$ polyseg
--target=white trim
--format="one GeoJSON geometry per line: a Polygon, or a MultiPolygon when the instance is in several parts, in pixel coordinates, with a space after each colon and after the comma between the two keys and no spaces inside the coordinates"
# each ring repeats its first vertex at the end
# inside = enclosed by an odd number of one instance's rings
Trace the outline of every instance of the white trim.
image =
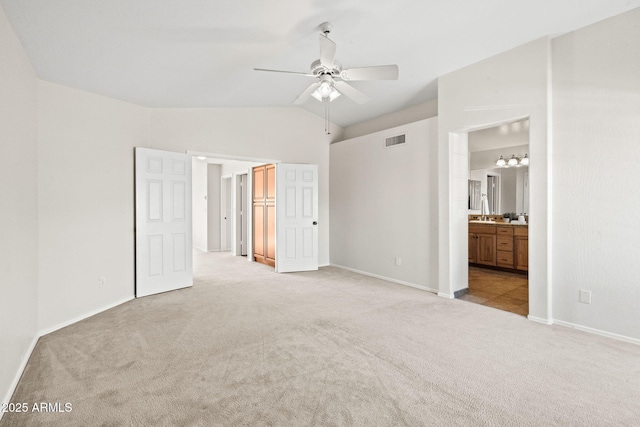
{"type": "Polygon", "coordinates": [[[640,345],[640,339],[625,336],[588,327],[572,323],[559,320],[554,320],[553,323],[563,327],[567,327],[586,332],[630,343],[640,345]]]}
{"type": "Polygon", "coordinates": [[[186,150],[186,154],[189,154],[193,156],[201,156],[209,158],[213,160],[217,159],[222,160],[234,160],[246,162],[252,162],[262,164],[268,164],[281,162],[279,160],[275,160],[269,159],[248,157],[233,155],[218,154],[216,153],[198,151],[190,150],[186,150]]]}
{"type": "Polygon", "coordinates": [[[125,303],[134,299],[136,297],[132,296],[126,298],[101,308],[92,311],[67,321],[61,323],[55,326],[48,328],[39,331],[39,336],[41,337],[58,330],[90,317],[125,303]]]}
{"type": "MultiPolygon", "coordinates": [[[[24,355],[20,364],[19,368],[16,373],[2,402],[5,403],[11,402],[11,399],[16,389],[28,362],[35,347],[40,337],[37,336],[33,338],[31,343],[27,351],[24,355]]],[[[5,413],[0,410],[0,421],[5,413]]]]}
{"type": "Polygon", "coordinates": [[[449,299],[455,299],[455,295],[446,293],[444,292],[437,292],[437,296],[449,299]]]}
{"type": "Polygon", "coordinates": [[[528,315],[527,318],[528,320],[539,323],[547,325],[552,325],[553,323],[553,321],[549,319],[545,319],[543,318],[537,317],[530,315],[528,315]]]}
{"type": "MultiPolygon", "coordinates": [[[[53,327],[39,331],[37,336],[33,338],[28,350],[25,354],[10,386],[2,402],[10,402],[13,395],[36,345],[40,338],[50,333],[71,325],[85,319],[110,309],[134,299],[133,295],[122,300],[99,309],[97,309],[68,321],[63,322],[53,327]]],[[[0,410],[0,421],[4,414],[0,410]]]]}
{"type": "Polygon", "coordinates": [[[431,292],[437,295],[438,291],[424,286],[391,278],[367,272],[331,263],[329,266],[335,267],[367,276],[383,280],[402,285],[411,287],[431,292]]]}

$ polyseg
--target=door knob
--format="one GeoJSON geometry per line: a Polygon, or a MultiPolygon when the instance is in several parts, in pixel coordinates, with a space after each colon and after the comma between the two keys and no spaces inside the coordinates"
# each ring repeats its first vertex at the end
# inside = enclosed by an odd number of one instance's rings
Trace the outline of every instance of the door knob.
{"type": "Polygon", "coordinates": [[[318,224],[317,221],[313,221],[313,225],[317,225],[318,224]]]}

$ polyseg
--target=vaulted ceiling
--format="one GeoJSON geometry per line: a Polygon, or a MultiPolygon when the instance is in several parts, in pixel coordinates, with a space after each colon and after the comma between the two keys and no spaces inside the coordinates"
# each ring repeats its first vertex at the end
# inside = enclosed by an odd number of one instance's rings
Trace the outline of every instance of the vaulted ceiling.
{"type": "MultiPolygon", "coordinates": [[[[329,20],[334,28],[329,37],[337,44],[336,58],[346,68],[397,63],[401,72],[397,81],[358,81],[351,84],[372,99],[361,106],[343,96],[331,102],[331,120],[343,127],[437,98],[437,77],[540,37],[559,35],[640,6],[640,0],[394,0],[234,0],[0,0],[1,5],[22,42],[39,78],[148,107],[287,107],[313,81],[311,77],[253,71],[254,67],[308,72],[311,62],[319,58],[318,25],[329,20]]],[[[312,98],[300,107],[320,116],[324,115],[324,105],[312,98]]]]}

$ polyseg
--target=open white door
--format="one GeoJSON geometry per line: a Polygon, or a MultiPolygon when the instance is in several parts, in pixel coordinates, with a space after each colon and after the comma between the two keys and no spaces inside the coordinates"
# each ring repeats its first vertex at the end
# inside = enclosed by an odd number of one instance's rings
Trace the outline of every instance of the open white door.
{"type": "Polygon", "coordinates": [[[135,147],[136,248],[136,298],[191,286],[193,282],[192,255],[192,203],[191,199],[192,171],[190,155],[135,147]]]}
{"type": "Polygon", "coordinates": [[[318,186],[317,165],[277,163],[276,168],[276,272],[282,273],[286,272],[318,270],[318,186]]]}

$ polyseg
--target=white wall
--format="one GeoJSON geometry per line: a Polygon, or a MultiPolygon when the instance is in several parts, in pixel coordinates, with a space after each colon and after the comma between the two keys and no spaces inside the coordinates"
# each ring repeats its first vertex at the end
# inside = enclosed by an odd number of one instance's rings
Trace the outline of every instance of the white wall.
{"type": "Polygon", "coordinates": [[[38,229],[37,178],[36,160],[37,156],[37,102],[35,73],[17,37],[13,31],[3,11],[0,6],[0,193],[2,201],[0,212],[0,287],[1,291],[0,304],[0,396],[1,402],[8,402],[37,337],[37,297],[38,263],[37,238],[38,229]]]}
{"type": "Polygon", "coordinates": [[[502,213],[506,212],[515,213],[520,213],[523,211],[517,207],[517,175],[520,168],[506,168],[501,171],[501,186],[500,190],[502,213]]]}
{"type": "Polygon", "coordinates": [[[237,173],[247,173],[252,167],[257,166],[265,163],[251,162],[247,161],[229,160],[225,160],[222,164],[222,170],[221,172],[223,176],[232,174],[237,173]]]}
{"type": "Polygon", "coordinates": [[[470,170],[489,169],[497,169],[496,162],[502,154],[506,161],[513,155],[521,155],[528,154],[529,147],[528,144],[512,146],[488,150],[478,151],[474,151],[472,147],[475,141],[474,138],[476,132],[470,132],[469,137],[470,159],[469,166],[470,170]]]}
{"type": "Polygon", "coordinates": [[[640,211],[640,170],[638,166],[640,153],[640,8],[557,38],[553,40],[553,189],[553,302],[554,319],[572,324],[640,339],[640,227],[635,219],[640,211]],[[578,303],[579,289],[591,290],[592,305],[578,303]]]}
{"type": "Polygon", "coordinates": [[[181,152],[198,151],[263,158],[279,158],[286,161],[318,163],[320,171],[320,202],[321,220],[320,261],[328,264],[328,175],[329,137],[323,134],[323,120],[300,109],[152,110],[66,87],[42,81],[38,84],[38,116],[39,224],[40,285],[39,294],[39,330],[46,332],[133,297],[134,287],[134,229],[133,147],[137,146],[181,152]],[[100,277],[105,277],[107,285],[101,289],[98,285],[100,277]]]}
{"type": "Polygon", "coordinates": [[[38,85],[38,106],[39,236],[39,329],[45,332],[133,297],[134,279],[134,146],[148,146],[148,112],[141,107],[51,83],[40,81],[38,85]],[[100,277],[106,278],[106,286],[99,287],[100,277]]]}
{"type": "MultiPolygon", "coordinates": [[[[332,136],[324,134],[324,120],[299,108],[241,108],[213,109],[159,109],[151,110],[150,129],[153,148],[175,151],[190,151],[223,155],[251,159],[276,159],[283,162],[317,164],[319,173],[319,263],[326,266],[329,262],[329,146],[332,136]]],[[[333,126],[337,135],[342,131],[337,126],[333,126]]]]}
{"type": "Polygon", "coordinates": [[[343,140],[355,138],[361,136],[367,135],[395,127],[438,116],[438,99],[429,101],[413,106],[379,117],[347,127],[338,135],[338,140],[343,140]]]}
{"type": "Polygon", "coordinates": [[[439,141],[438,145],[439,235],[439,272],[440,294],[447,297],[453,297],[455,291],[467,287],[468,279],[467,253],[468,249],[467,220],[468,132],[486,128],[528,117],[530,121],[529,137],[531,165],[530,170],[530,196],[531,204],[529,236],[529,298],[530,318],[550,323],[551,314],[548,302],[547,251],[548,231],[547,220],[548,194],[547,190],[549,162],[547,156],[548,91],[549,87],[548,77],[550,54],[549,40],[545,38],[532,42],[446,75],[439,79],[439,141]]]}
{"type": "Polygon", "coordinates": [[[437,139],[437,119],[433,118],[340,142],[331,145],[330,203],[331,221],[331,263],[405,283],[437,291],[437,212],[434,205],[436,190],[436,154],[434,149],[437,139]],[[398,134],[406,133],[406,145],[384,148],[384,138],[398,134]],[[395,257],[401,257],[401,266],[395,266],[395,257]]]}
{"type": "MultiPolygon", "coordinates": [[[[192,192],[193,218],[193,243],[196,248],[205,251],[220,251],[221,229],[224,220],[220,220],[221,211],[216,215],[211,209],[221,210],[223,204],[221,198],[221,188],[218,183],[221,176],[230,175],[238,172],[245,173],[252,167],[261,164],[254,162],[224,159],[209,159],[199,160],[194,156],[192,163],[193,167],[193,188],[192,192]],[[210,227],[209,221],[216,221],[216,225],[210,227]],[[209,185],[218,185],[217,190],[209,185]],[[207,165],[215,165],[211,168],[207,165]]],[[[232,178],[232,192],[235,188],[235,179],[232,178]]],[[[227,242],[232,248],[233,242],[227,242]]]]}

